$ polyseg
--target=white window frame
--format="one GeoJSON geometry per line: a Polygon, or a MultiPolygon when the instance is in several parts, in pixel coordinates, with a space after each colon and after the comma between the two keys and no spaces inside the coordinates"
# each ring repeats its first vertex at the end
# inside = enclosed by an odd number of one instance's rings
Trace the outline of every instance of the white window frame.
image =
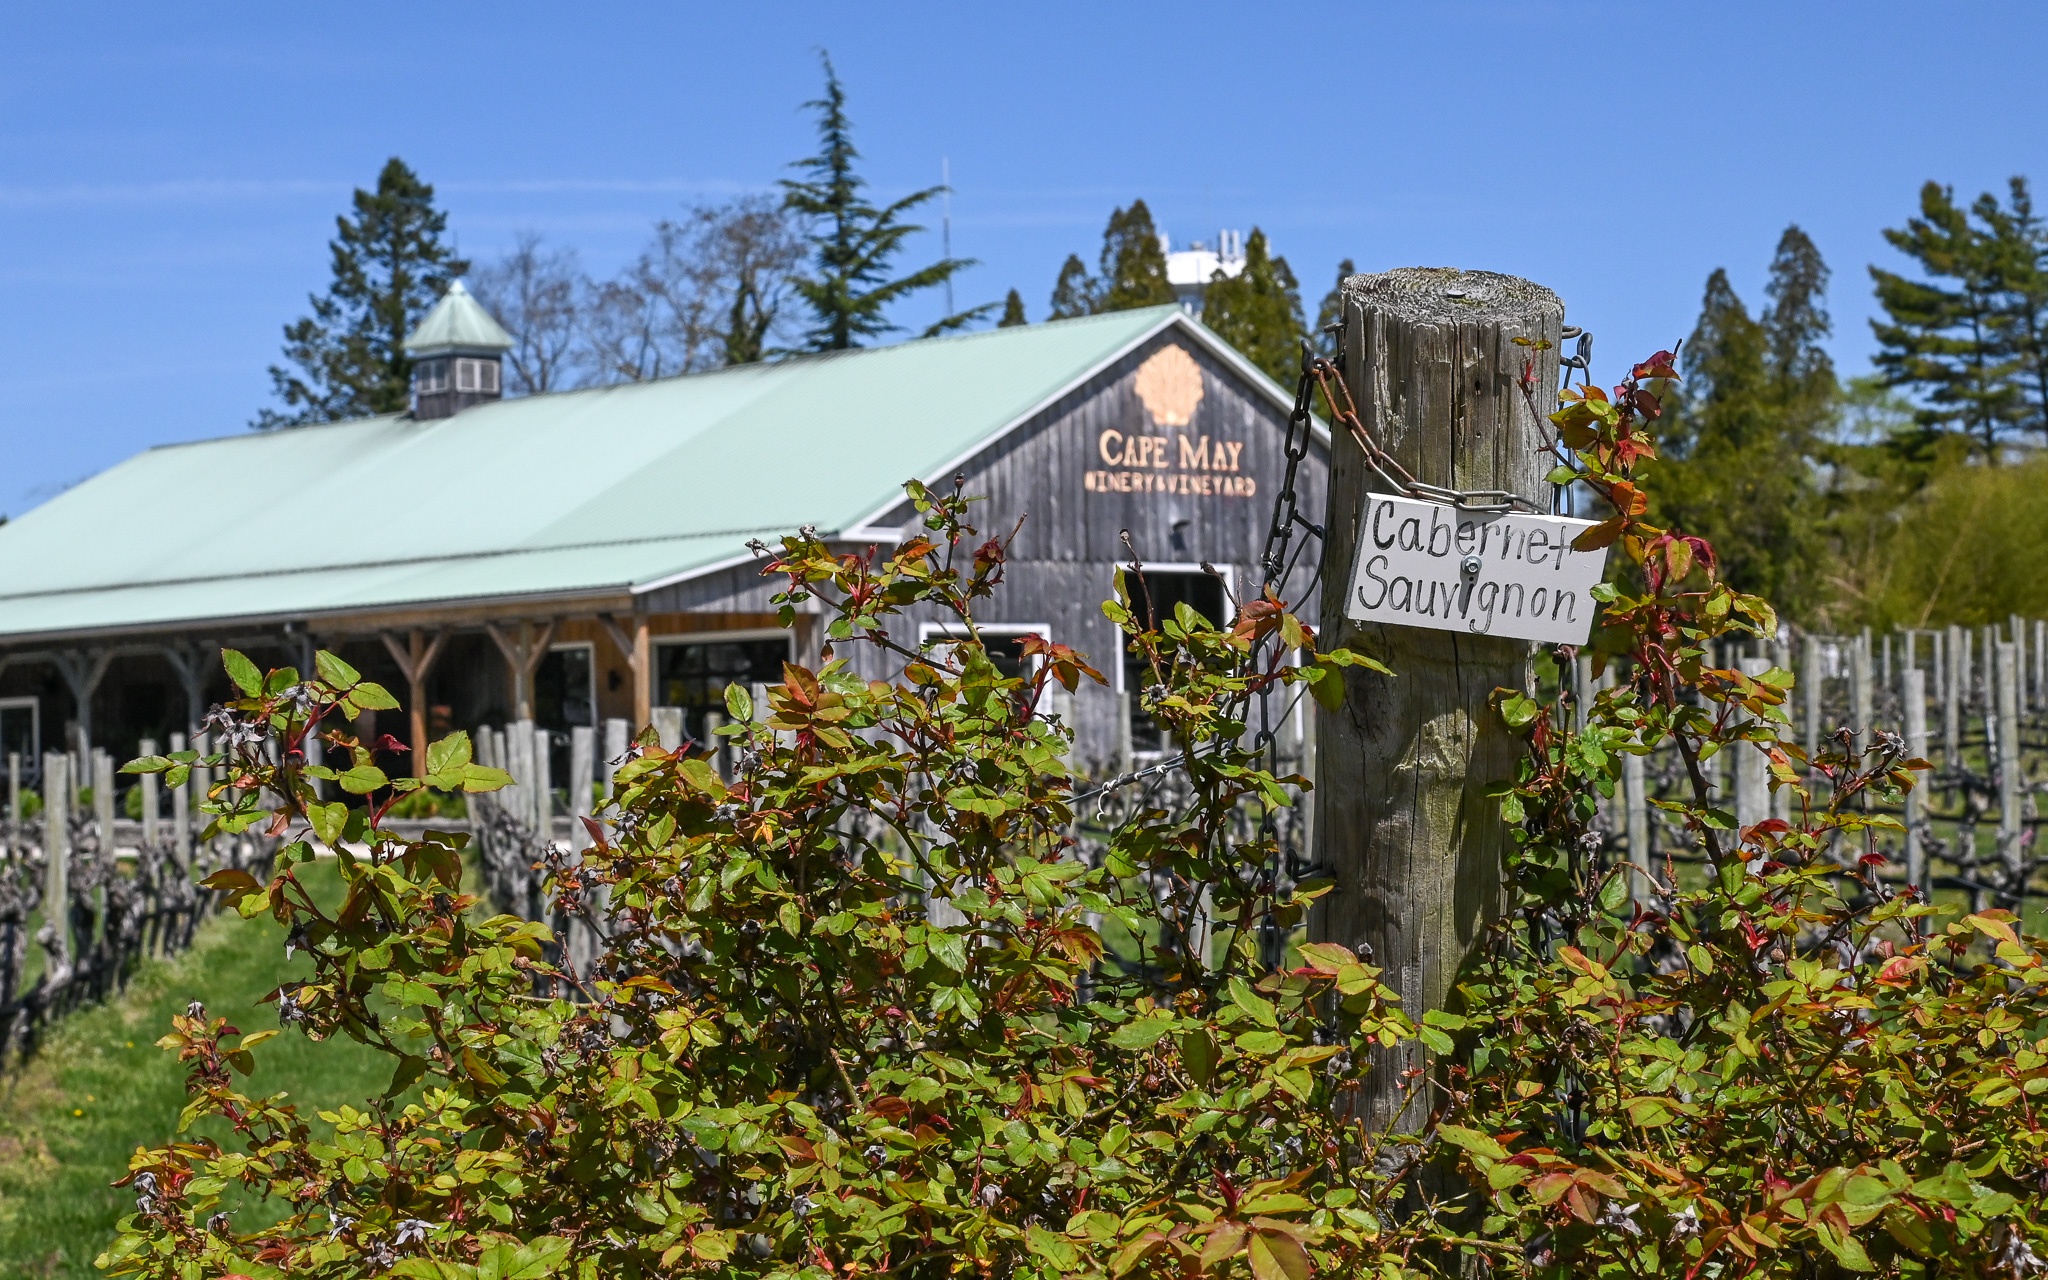
{"type": "MultiPolygon", "coordinates": [[[[27,709],[31,720],[30,743],[31,750],[24,758],[22,767],[24,776],[34,773],[39,774],[42,745],[40,718],[40,699],[34,695],[22,696],[0,697],[0,711],[27,709]]],[[[5,748],[0,746],[0,771],[5,771],[5,748]]]]}
{"type": "Polygon", "coordinates": [[[455,384],[454,389],[458,392],[474,392],[478,390],[479,376],[476,367],[478,362],[470,358],[463,357],[455,359],[455,384]]]}
{"type": "Polygon", "coordinates": [[[500,367],[498,360],[488,359],[477,360],[478,369],[477,373],[478,391],[484,393],[494,393],[500,391],[499,382],[500,367]]]}

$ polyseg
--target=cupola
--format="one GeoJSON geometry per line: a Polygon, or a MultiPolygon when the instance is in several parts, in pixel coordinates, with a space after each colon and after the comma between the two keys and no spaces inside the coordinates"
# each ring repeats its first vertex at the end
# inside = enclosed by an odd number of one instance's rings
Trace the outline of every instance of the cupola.
{"type": "Polygon", "coordinates": [[[472,405],[502,398],[502,354],[513,346],[513,339],[457,279],[407,338],[404,347],[413,361],[411,396],[414,418],[424,420],[448,417],[472,405]]]}

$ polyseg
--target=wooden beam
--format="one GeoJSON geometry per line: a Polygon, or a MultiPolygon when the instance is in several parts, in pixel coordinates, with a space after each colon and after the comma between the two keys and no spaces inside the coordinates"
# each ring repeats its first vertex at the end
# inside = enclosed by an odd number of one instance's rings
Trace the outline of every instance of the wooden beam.
{"type": "Polygon", "coordinates": [[[556,619],[548,619],[536,630],[532,620],[521,620],[515,633],[509,635],[495,623],[485,623],[485,629],[508,663],[513,679],[514,720],[533,720],[532,686],[534,674],[542,658],[546,655],[556,624],[556,619]]]}
{"type": "Polygon", "coordinates": [[[425,777],[428,739],[427,708],[427,680],[448,636],[445,631],[434,633],[430,641],[421,629],[413,628],[408,632],[404,645],[390,632],[381,633],[380,637],[408,682],[409,693],[407,705],[410,723],[410,744],[414,777],[425,777]]]}
{"type": "Polygon", "coordinates": [[[633,707],[632,728],[636,733],[651,723],[653,680],[649,618],[645,615],[634,615],[631,632],[622,628],[612,614],[598,614],[599,620],[614,643],[625,657],[633,679],[633,707]]]}

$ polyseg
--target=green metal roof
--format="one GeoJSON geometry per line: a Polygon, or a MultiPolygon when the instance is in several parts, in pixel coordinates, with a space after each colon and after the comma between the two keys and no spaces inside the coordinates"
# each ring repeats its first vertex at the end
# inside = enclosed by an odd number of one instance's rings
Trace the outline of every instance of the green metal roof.
{"type": "Polygon", "coordinates": [[[1280,390],[1177,308],[1165,307],[734,368],[660,381],[496,401],[430,422],[392,416],[159,447],[127,460],[0,528],[0,638],[176,627],[219,620],[293,618],[440,602],[643,590],[744,558],[746,541],[808,525],[844,532],[891,506],[906,478],[938,476],[1164,327],[1176,326],[1277,395],[1280,390]]]}
{"type": "Polygon", "coordinates": [[[404,344],[407,352],[416,355],[428,355],[455,350],[503,352],[515,345],[512,337],[466,289],[458,278],[407,338],[404,344]]]}

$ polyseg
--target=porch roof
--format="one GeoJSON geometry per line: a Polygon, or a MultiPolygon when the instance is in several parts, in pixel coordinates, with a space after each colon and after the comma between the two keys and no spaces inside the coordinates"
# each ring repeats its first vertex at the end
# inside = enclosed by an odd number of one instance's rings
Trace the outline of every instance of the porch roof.
{"type": "Polygon", "coordinates": [[[1162,307],[748,366],[651,382],[502,400],[428,422],[392,416],[151,448],[0,527],[0,642],[115,632],[172,631],[227,621],[310,618],[437,604],[571,596],[623,597],[746,558],[745,543],[807,525],[842,534],[892,504],[903,480],[939,476],[1161,330],[1177,326],[1276,397],[1281,390],[1176,307],[1162,307]]]}

